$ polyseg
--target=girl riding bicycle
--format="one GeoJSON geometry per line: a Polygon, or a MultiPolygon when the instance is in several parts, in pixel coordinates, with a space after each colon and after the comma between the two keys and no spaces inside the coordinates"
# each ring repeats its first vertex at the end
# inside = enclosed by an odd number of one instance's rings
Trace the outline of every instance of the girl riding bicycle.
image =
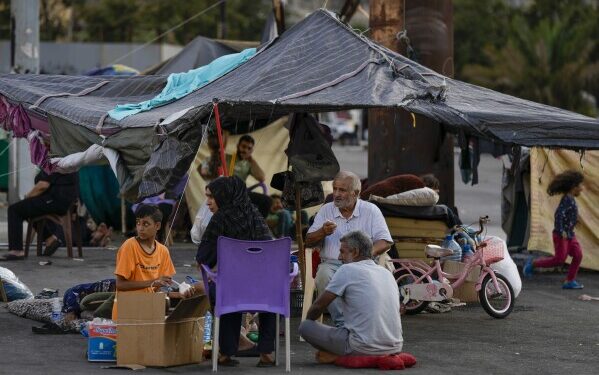
{"type": "Polygon", "coordinates": [[[531,277],[535,267],[543,267],[543,268],[560,266],[564,263],[568,255],[572,256],[572,261],[569,267],[568,274],[566,279],[562,286],[563,289],[582,289],[583,285],[576,281],[576,277],[582,258],[582,251],[580,245],[575,236],[574,228],[578,220],[578,211],[575,198],[581,194],[584,177],[580,172],[570,170],[557,175],[550,184],[547,191],[550,196],[561,194],[563,195],[555,213],[555,217],[553,233],[553,239],[555,254],[553,257],[547,257],[534,260],[529,258],[523,268],[523,272],[524,276],[531,277]]]}

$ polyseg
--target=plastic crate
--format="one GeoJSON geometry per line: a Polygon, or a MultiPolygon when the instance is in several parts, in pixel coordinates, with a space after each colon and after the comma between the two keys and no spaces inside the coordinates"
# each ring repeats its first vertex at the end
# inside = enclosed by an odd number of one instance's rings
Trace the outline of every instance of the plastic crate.
{"type": "Polygon", "coordinates": [[[303,290],[299,289],[292,289],[290,293],[290,301],[291,307],[290,311],[291,313],[291,317],[301,317],[302,312],[303,308],[303,298],[304,294],[303,290]]]}

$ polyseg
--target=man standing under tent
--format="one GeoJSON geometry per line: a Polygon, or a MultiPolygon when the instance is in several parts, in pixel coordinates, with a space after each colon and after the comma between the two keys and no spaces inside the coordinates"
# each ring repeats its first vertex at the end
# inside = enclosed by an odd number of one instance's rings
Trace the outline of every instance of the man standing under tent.
{"type": "MultiPolygon", "coordinates": [[[[265,173],[252,156],[253,151],[255,144],[254,138],[246,134],[239,139],[235,155],[226,154],[225,156],[229,175],[235,175],[245,182],[250,175],[260,182],[265,182],[265,173]],[[231,169],[232,163],[234,163],[231,169]]],[[[209,182],[220,175],[219,170],[221,166],[220,153],[220,145],[216,134],[209,134],[207,141],[210,151],[210,155],[201,164],[198,170],[203,179],[209,182]]],[[[226,148],[228,136],[228,132],[223,132],[223,147],[226,148]]]]}
{"type": "Polygon", "coordinates": [[[232,174],[239,177],[242,181],[246,181],[248,176],[250,175],[260,182],[265,182],[265,174],[264,172],[252,156],[253,151],[255,144],[254,138],[246,134],[239,139],[237,146],[236,158],[238,159],[235,164],[232,174]]]}
{"type": "MultiPolygon", "coordinates": [[[[349,232],[359,230],[367,234],[373,243],[372,252],[373,257],[379,256],[389,250],[392,244],[392,239],[384,218],[379,208],[369,202],[358,199],[361,185],[359,177],[354,173],[347,171],[340,171],[336,176],[333,182],[333,201],[322,206],[315,218],[314,222],[308,231],[306,239],[306,246],[318,248],[320,252],[321,263],[318,267],[315,282],[319,295],[324,293],[329,282],[342,263],[339,259],[340,239],[349,232]]],[[[340,327],[344,325],[343,313],[341,307],[341,301],[337,299],[328,305],[328,310],[336,327],[340,327]]]]}

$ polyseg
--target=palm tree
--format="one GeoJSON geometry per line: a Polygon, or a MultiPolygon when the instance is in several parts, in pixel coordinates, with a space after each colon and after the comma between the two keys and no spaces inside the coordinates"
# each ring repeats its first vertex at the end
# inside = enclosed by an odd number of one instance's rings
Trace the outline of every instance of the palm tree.
{"type": "Polygon", "coordinates": [[[594,17],[589,17],[585,20],[575,19],[574,12],[567,12],[556,17],[541,19],[531,28],[523,16],[515,16],[511,23],[511,31],[506,44],[500,48],[489,46],[482,51],[490,62],[486,65],[465,65],[461,75],[471,82],[512,95],[589,115],[596,115],[596,109],[585,90],[590,90],[592,85],[597,83],[599,76],[599,61],[591,61],[591,56],[597,45],[594,34],[595,24],[594,17]]]}

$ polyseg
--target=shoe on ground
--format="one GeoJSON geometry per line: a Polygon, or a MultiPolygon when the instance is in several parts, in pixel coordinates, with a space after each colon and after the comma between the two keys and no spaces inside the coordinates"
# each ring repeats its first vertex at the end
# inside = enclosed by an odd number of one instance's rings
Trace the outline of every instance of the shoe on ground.
{"type": "Polygon", "coordinates": [[[526,261],[523,267],[522,274],[527,278],[532,278],[533,274],[533,258],[531,257],[529,257],[526,261]]]}
{"type": "Polygon", "coordinates": [[[62,244],[62,242],[58,239],[57,239],[50,244],[51,245],[46,246],[42,254],[42,256],[46,256],[49,257],[53,255],[62,244]]]}
{"type": "Polygon", "coordinates": [[[43,290],[34,297],[34,299],[50,299],[57,298],[58,296],[58,290],[56,289],[44,288],[43,290]]]}
{"type": "Polygon", "coordinates": [[[584,287],[585,286],[581,284],[575,280],[570,280],[572,281],[567,281],[563,283],[562,288],[563,289],[583,289],[584,287]]]}

